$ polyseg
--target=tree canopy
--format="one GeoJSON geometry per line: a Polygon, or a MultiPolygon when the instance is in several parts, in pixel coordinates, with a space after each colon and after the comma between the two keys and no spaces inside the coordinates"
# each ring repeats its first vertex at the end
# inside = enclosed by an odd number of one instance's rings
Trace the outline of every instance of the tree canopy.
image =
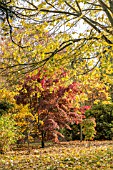
{"type": "MultiPolygon", "coordinates": [[[[18,70],[22,71],[26,74],[26,69],[30,71],[34,70],[45,65],[50,68],[52,63],[53,68],[55,68],[62,64],[65,67],[69,67],[76,72],[77,75],[87,73],[97,67],[101,68],[101,72],[104,73],[106,72],[104,68],[106,68],[111,76],[113,74],[112,65],[110,64],[112,60],[112,46],[113,42],[112,38],[113,30],[113,0],[75,0],[73,2],[69,0],[63,1],[65,0],[42,0],[38,1],[34,0],[30,0],[8,1],[4,1],[0,0],[0,16],[2,25],[2,29],[1,34],[5,34],[6,38],[10,33],[10,37],[14,45],[8,43],[10,50],[9,54],[6,58],[5,54],[1,54],[5,57],[6,64],[0,64],[2,65],[0,69],[2,74],[6,73],[7,68],[14,72],[18,70]],[[12,59],[13,57],[13,61],[9,62],[8,61],[12,59]],[[107,58],[107,64],[105,63],[107,58]],[[29,56],[31,58],[28,60],[29,56]]],[[[6,44],[6,43],[3,37],[2,42],[6,44]]]]}

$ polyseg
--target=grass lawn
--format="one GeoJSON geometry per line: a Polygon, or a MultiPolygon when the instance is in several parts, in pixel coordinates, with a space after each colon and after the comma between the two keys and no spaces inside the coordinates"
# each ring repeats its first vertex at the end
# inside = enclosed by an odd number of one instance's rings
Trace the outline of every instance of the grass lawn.
{"type": "Polygon", "coordinates": [[[16,149],[9,152],[3,155],[1,153],[0,158],[0,170],[112,170],[113,168],[113,141],[92,141],[89,148],[88,143],[84,141],[80,143],[79,141],[75,141],[71,142],[62,142],[58,144],[51,144],[47,145],[44,149],[39,147],[39,145],[36,145],[32,147],[30,154],[27,154],[27,151],[25,146],[22,148],[16,149]]]}

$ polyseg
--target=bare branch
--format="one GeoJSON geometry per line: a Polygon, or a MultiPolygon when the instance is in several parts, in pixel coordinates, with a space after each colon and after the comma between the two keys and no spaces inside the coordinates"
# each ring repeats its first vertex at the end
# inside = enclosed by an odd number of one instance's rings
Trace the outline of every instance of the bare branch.
{"type": "Polygon", "coordinates": [[[104,10],[113,28],[113,18],[108,10],[109,9],[110,9],[102,0],[98,0],[103,9],[103,12],[104,10]]]}
{"type": "Polygon", "coordinates": [[[82,13],[82,11],[78,2],[77,0],[76,3],[80,13],[82,13]]]}
{"type": "Polygon", "coordinates": [[[56,10],[58,11],[53,10],[41,9],[40,12],[55,13],[62,14],[66,14],[76,16],[78,17],[80,15],[73,13],[64,11],[60,11],[56,10]]]}

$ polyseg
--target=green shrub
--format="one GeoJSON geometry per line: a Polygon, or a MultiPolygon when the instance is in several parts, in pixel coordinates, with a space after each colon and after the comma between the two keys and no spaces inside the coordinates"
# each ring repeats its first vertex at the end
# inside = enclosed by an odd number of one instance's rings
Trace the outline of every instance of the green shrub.
{"type": "Polygon", "coordinates": [[[84,127],[82,129],[83,133],[85,136],[85,140],[93,140],[96,133],[95,126],[96,128],[95,118],[88,118],[90,119],[86,118],[88,119],[84,119],[82,123],[82,127],[84,127]]]}
{"type": "Polygon", "coordinates": [[[99,105],[95,105],[89,110],[85,112],[87,113],[85,113],[87,118],[90,117],[94,117],[96,121],[96,134],[95,139],[102,140],[111,140],[113,136],[113,130],[112,132],[113,124],[113,104],[97,104],[99,105]]]}
{"type": "Polygon", "coordinates": [[[62,128],[61,130],[60,128],[60,133],[65,137],[63,138],[59,137],[59,140],[62,141],[68,141],[72,140],[72,131],[68,129],[64,128],[62,128]]]}
{"type": "MultiPolygon", "coordinates": [[[[65,129],[67,128],[60,129],[60,131],[64,136],[63,140],[67,141],[76,140],[80,140],[80,124],[72,124],[70,125],[71,129],[72,130],[69,129],[65,129]]],[[[82,136],[83,140],[84,138],[84,133],[82,136]]]]}
{"type": "Polygon", "coordinates": [[[16,135],[17,137],[16,132],[17,130],[16,129],[14,120],[8,115],[3,115],[5,116],[1,116],[0,119],[0,153],[6,152],[6,151],[10,149],[10,145],[14,143],[16,139],[16,135]]]}

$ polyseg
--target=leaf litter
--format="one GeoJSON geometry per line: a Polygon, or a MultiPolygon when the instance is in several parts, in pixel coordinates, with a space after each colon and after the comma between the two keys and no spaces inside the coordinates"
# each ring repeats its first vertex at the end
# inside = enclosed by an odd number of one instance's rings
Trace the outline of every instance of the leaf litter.
{"type": "Polygon", "coordinates": [[[30,154],[28,154],[26,148],[23,149],[21,148],[17,150],[13,150],[3,155],[2,153],[0,156],[0,170],[85,170],[83,169],[92,170],[100,170],[98,169],[107,170],[112,170],[113,168],[113,141],[93,141],[90,143],[90,147],[87,146],[89,146],[87,141],[80,142],[78,141],[72,141],[70,142],[61,142],[57,144],[53,144],[49,145],[44,148],[40,148],[38,147],[31,149],[30,154]]]}

